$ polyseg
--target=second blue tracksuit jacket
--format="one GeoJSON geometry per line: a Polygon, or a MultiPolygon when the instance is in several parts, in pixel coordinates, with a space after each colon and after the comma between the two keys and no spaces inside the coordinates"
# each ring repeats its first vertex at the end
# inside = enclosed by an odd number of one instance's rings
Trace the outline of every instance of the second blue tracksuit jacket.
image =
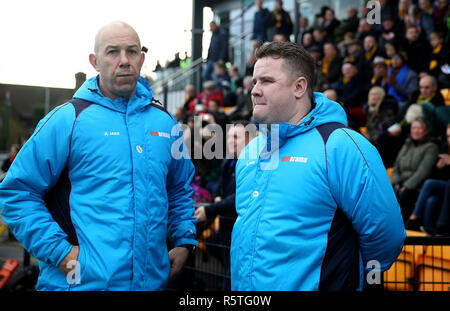
{"type": "Polygon", "coordinates": [[[297,127],[286,123],[272,125],[269,136],[263,127],[259,136],[251,141],[241,153],[236,169],[236,206],[238,217],[233,229],[231,251],[231,281],[233,290],[355,290],[360,287],[362,271],[360,260],[364,268],[374,267],[384,272],[395,261],[402,248],[405,235],[400,209],[381,159],[375,148],[361,135],[346,127],[347,121],[344,110],[336,103],[329,100],[322,93],[314,93],[315,107],[297,127]]]}

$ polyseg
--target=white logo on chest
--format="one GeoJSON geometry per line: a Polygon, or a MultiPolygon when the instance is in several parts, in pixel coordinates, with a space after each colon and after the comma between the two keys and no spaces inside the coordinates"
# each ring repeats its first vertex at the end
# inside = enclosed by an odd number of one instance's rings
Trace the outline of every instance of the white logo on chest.
{"type": "Polygon", "coordinates": [[[282,162],[290,162],[303,163],[307,163],[308,159],[307,157],[296,157],[293,156],[289,157],[284,157],[282,158],[282,162]]]}

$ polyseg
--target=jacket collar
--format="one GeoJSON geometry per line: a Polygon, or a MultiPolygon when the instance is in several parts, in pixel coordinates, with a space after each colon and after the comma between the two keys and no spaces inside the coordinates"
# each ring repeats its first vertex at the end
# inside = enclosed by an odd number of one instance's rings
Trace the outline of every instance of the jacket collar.
{"type": "Polygon", "coordinates": [[[289,123],[276,123],[269,126],[257,125],[261,134],[265,136],[270,135],[271,132],[278,131],[278,134],[281,140],[285,140],[292,137],[302,134],[320,125],[331,122],[338,122],[348,126],[347,116],[342,106],[335,102],[330,100],[324,95],[322,93],[314,92],[314,101],[313,108],[299,125],[293,125],[289,123]]]}
{"type": "Polygon", "coordinates": [[[257,149],[262,159],[270,159],[273,154],[277,152],[289,139],[307,132],[323,124],[333,122],[341,123],[346,126],[348,125],[347,116],[342,106],[335,102],[330,100],[325,95],[316,92],[314,95],[314,107],[299,125],[294,125],[287,123],[277,123],[269,125],[257,125],[260,132],[257,142],[257,149]]]}
{"type": "Polygon", "coordinates": [[[142,77],[140,77],[136,86],[136,90],[130,98],[128,102],[122,97],[113,100],[103,95],[99,87],[99,76],[91,78],[84,82],[82,86],[76,91],[73,97],[83,99],[103,106],[109,109],[124,113],[131,109],[136,109],[149,105],[153,96],[151,85],[142,77]]]}

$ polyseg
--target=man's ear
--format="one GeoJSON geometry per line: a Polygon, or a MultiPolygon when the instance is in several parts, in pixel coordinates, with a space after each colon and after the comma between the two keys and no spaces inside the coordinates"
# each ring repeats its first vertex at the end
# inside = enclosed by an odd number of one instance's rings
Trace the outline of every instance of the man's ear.
{"type": "Polygon", "coordinates": [[[141,55],[142,59],[141,60],[141,65],[144,63],[145,59],[145,53],[142,52],[141,55]]]}
{"type": "Polygon", "coordinates": [[[96,55],[94,54],[90,54],[89,56],[89,60],[91,64],[98,73],[99,71],[97,61],[96,55]]]}
{"type": "Polygon", "coordinates": [[[308,83],[305,77],[300,77],[295,80],[295,86],[294,84],[295,89],[294,92],[295,98],[299,99],[300,98],[304,96],[307,92],[308,83]]]}

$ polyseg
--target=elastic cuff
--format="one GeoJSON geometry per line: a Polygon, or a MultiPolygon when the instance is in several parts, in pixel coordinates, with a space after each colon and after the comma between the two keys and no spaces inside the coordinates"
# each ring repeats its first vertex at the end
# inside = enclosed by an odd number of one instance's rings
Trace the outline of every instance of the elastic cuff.
{"type": "Polygon", "coordinates": [[[198,244],[197,240],[190,238],[180,238],[182,239],[178,239],[174,245],[174,247],[178,247],[182,245],[193,245],[198,246],[198,244]]]}
{"type": "Polygon", "coordinates": [[[64,241],[56,246],[53,251],[52,254],[49,259],[50,263],[56,266],[58,266],[64,258],[68,255],[71,250],[73,246],[68,241],[64,240],[64,241]]]}

